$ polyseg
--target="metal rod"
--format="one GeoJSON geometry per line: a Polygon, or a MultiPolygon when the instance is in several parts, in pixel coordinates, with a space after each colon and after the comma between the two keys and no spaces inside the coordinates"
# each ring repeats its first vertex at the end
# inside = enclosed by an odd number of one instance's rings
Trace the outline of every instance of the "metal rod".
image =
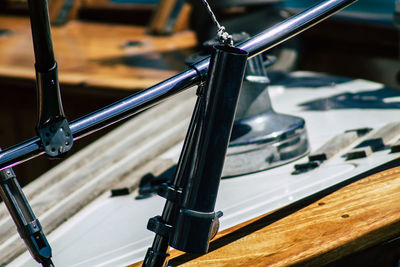
{"type": "MultiPolygon", "coordinates": [[[[193,65],[193,69],[189,69],[174,76],[160,83],[90,114],[74,121],[70,124],[71,130],[75,140],[79,139],[87,135],[135,114],[158,103],[166,98],[197,84],[204,78],[207,72],[209,63],[209,57],[193,65]]],[[[357,0],[328,0],[314,6],[264,31],[252,38],[240,44],[238,48],[242,49],[248,52],[250,58],[269,49],[292,37],[334,14],[357,0]]],[[[7,149],[0,153],[0,168],[3,169],[9,166],[13,166],[37,156],[43,154],[43,149],[40,145],[39,137],[35,137],[20,144],[7,149]]]]}
{"type": "Polygon", "coordinates": [[[37,133],[40,137],[44,150],[49,158],[56,158],[70,150],[73,143],[73,135],[69,127],[68,122],[64,113],[62,105],[58,75],[57,65],[54,56],[47,0],[42,0],[38,1],[28,0],[35,60],[37,96],[38,116],[38,122],[36,128],[37,133]]]}
{"type": "Polygon", "coordinates": [[[15,174],[11,167],[10,168],[0,171],[0,195],[10,213],[11,216],[16,225],[21,238],[24,240],[33,258],[44,266],[52,266],[51,255],[51,248],[43,232],[39,221],[35,216],[19,184],[15,174]]]}
{"type": "Polygon", "coordinates": [[[31,24],[35,56],[35,65],[37,71],[42,71],[46,72],[51,69],[55,66],[55,59],[53,49],[50,27],[49,18],[48,7],[47,0],[28,0],[29,9],[31,24]]]}

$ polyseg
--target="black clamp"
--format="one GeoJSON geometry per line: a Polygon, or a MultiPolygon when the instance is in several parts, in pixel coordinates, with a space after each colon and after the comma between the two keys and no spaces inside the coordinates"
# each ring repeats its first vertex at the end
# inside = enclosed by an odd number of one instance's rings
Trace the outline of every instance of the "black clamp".
{"type": "Polygon", "coordinates": [[[167,224],[166,223],[162,221],[161,216],[156,216],[154,217],[149,219],[147,226],[147,229],[161,236],[168,238],[171,234],[172,226],[167,224]]]}
{"type": "Polygon", "coordinates": [[[177,203],[181,203],[182,197],[183,194],[181,189],[177,189],[173,187],[168,183],[162,183],[157,189],[157,194],[162,197],[170,201],[177,203]]]}
{"type": "Polygon", "coordinates": [[[292,174],[293,175],[301,174],[312,170],[319,167],[323,161],[317,160],[313,160],[306,163],[298,164],[297,164],[294,166],[295,170],[292,174]]]}
{"type": "Polygon", "coordinates": [[[16,176],[12,168],[7,168],[9,169],[5,169],[1,171],[0,172],[0,182],[3,183],[4,183],[14,178],[16,178],[16,176]]]}
{"type": "Polygon", "coordinates": [[[55,64],[53,68],[46,72],[36,71],[37,79],[38,105],[39,113],[39,121],[36,128],[46,154],[52,158],[57,158],[71,149],[73,142],[73,137],[67,120],[63,110],[62,105],[57,70],[57,64],[55,64]]]}
{"type": "Polygon", "coordinates": [[[209,241],[215,237],[218,232],[220,224],[219,219],[223,215],[222,211],[214,212],[203,212],[181,208],[177,217],[174,229],[170,239],[170,245],[179,250],[191,253],[208,253],[209,241]]]}

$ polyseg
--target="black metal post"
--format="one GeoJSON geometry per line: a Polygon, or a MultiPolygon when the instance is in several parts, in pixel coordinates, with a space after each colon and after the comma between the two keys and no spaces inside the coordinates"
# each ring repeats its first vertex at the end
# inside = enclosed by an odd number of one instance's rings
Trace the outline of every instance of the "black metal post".
{"type": "Polygon", "coordinates": [[[183,190],[183,200],[176,220],[171,238],[170,245],[180,250],[195,253],[206,253],[208,249],[208,243],[211,237],[216,233],[217,229],[213,229],[217,219],[221,214],[215,214],[214,209],[221,175],[226,152],[229,142],[240,91],[245,70],[248,53],[241,49],[224,46],[216,48],[211,58],[207,82],[202,96],[204,104],[198,129],[198,137],[195,137],[196,143],[192,150],[183,157],[191,159],[191,163],[187,168],[187,181],[183,190]]]}
{"type": "Polygon", "coordinates": [[[34,259],[44,266],[53,266],[51,259],[52,254],[50,246],[43,232],[39,221],[35,216],[16,178],[15,174],[11,168],[0,171],[0,195],[10,213],[13,220],[21,237],[24,241],[34,259]]]}
{"type": "Polygon", "coordinates": [[[50,27],[50,23],[48,9],[47,0],[42,0],[38,1],[28,0],[35,58],[35,63],[37,86],[38,110],[38,121],[36,129],[41,141],[44,150],[49,157],[57,157],[65,153],[72,148],[73,141],[73,137],[63,110],[58,77],[57,64],[54,55],[50,27]]]}
{"type": "Polygon", "coordinates": [[[148,251],[143,266],[164,266],[167,256],[168,244],[182,251],[197,253],[207,253],[209,241],[217,231],[218,225],[218,219],[223,213],[214,212],[215,204],[226,151],[228,146],[236,108],[247,60],[248,52],[229,46],[219,46],[214,49],[211,59],[205,87],[198,91],[199,95],[178,164],[176,173],[171,185],[165,185],[164,189],[159,193],[167,199],[162,216],[158,216],[149,220],[148,228],[157,233],[152,246],[148,251]]]}
{"type": "Polygon", "coordinates": [[[36,70],[42,72],[46,72],[54,67],[56,63],[54,56],[51,34],[50,27],[48,8],[47,0],[28,0],[29,11],[30,15],[33,41],[35,56],[35,62],[36,70]]]}
{"type": "MultiPolygon", "coordinates": [[[[193,69],[189,69],[177,75],[158,84],[97,111],[74,121],[70,125],[74,140],[76,140],[121,120],[131,116],[181,91],[199,83],[207,72],[209,59],[206,59],[193,65],[193,69]]],[[[248,52],[250,58],[275,46],[287,39],[292,37],[312,26],[320,22],[354,2],[357,0],[328,0],[312,7],[296,15],[242,43],[238,47],[248,52]]],[[[19,164],[44,153],[44,149],[40,145],[40,139],[35,137],[20,144],[9,148],[0,153],[0,169],[19,164]]]]}

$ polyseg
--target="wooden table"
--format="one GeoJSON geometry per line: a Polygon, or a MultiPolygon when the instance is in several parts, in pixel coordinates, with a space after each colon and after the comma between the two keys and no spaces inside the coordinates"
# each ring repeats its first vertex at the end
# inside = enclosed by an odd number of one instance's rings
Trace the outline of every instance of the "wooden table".
{"type": "MultiPolygon", "coordinates": [[[[193,48],[196,44],[196,39],[193,32],[185,31],[168,36],[153,36],[146,34],[146,28],[137,26],[104,24],[73,21],[64,26],[52,28],[55,55],[58,62],[61,83],[68,85],[83,87],[96,87],[114,89],[139,90],[146,88],[173,75],[184,68],[183,61],[186,55],[183,50],[193,48]]],[[[20,80],[34,80],[34,61],[29,19],[25,17],[0,16],[0,29],[10,30],[9,34],[0,36],[0,78],[20,80]]]]}
{"type": "MultiPolygon", "coordinates": [[[[305,204],[298,204],[261,217],[228,230],[221,232],[211,244],[209,253],[204,255],[184,254],[176,250],[172,251],[169,263],[173,266],[284,266],[292,265],[311,266],[321,266],[335,262],[349,255],[360,252],[367,248],[375,246],[400,235],[400,167],[395,167],[378,173],[359,180],[313,202],[305,204]]],[[[400,259],[399,240],[393,251],[399,257],[395,260],[400,259]]],[[[372,262],[372,266],[380,266],[372,256],[372,262]]],[[[390,252],[383,248],[383,253],[390,252]]],[[[349,263],[350,258],[345,263],[349,263]]]]}

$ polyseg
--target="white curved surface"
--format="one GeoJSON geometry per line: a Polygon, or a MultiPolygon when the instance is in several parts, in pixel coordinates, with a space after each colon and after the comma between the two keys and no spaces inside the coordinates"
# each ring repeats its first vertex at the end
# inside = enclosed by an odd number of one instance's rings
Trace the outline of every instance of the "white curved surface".
{"type": "MultiPolygon", "coordinates": [[[[155,234],[145,229],[148,219],[161,213],[165,201],[157,196],[141,200],[135,200],[136,191],[131,195],[113,198],[107,192],[90,204],[48,236],[54,255],[53,259],[56,266],[124,266],[142,259],[155,234]]],[[[302,159],[284,166],[261,172],[229,179],[222,179],[218,197],[216,210],[222,210],[225,214],[221,219],[221,229],[225,229],[258,216],[275,210],[332,186],[398,157],[399,154],[390,154],[388,150],[380,151],[365,159],[345,161],[342,155],[361,141],[358,140],[317,169],[298,175],[291,175],[294,164],[307,161],[302,159]]],[[[315,150],[334,136],[349,129],[368,127],[378,128],[389,122],[400,120],[400,109],[333,109],[325,111],[315,111],[305,110],[298,104],[313,100],[347,92],[356,93],[381,89],[382,85],[361,80],[350,80],[333,86],[309,87],[293,87],[285,90],[283,86],[271,87],[270,93],[276,111],[303,117],[306,121],[312,150],[315,150]]],[[[10,266],[38,266],[26,252],[10,264],[10,266]]],[[[177,160],[181,146],[175,146],[159,157],[177,160]]],[[[314,77],[315,74],[295,73],[293,77],[314,77]]],[[[400,138],[399,132],[395,140],[400,138]]]]}

